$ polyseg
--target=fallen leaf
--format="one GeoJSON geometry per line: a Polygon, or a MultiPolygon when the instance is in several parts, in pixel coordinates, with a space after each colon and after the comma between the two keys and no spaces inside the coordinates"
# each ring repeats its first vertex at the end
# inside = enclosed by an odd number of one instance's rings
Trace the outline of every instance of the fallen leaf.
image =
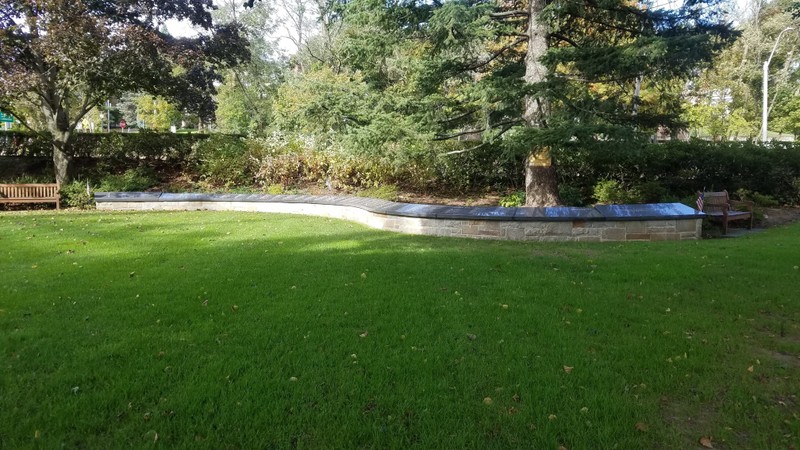
{"type": "Polygon", "coordinates": [[[129,277],[134,277],[136,275],[135,270],[134,272],[130,272],[129,275],[129,277]]]}
{"type": "Polygon", "coordinates": [[[714,448],[713,446],[712,439],[709,437],[700,437],[699,442],[703,447],[708,448],[714,448]]]}
{"type": "Polygon", "coordinates": [[[502,304],[501,307],[503,309],[508,309],[509,306],[506,304],[502,304]]]}
{"type": "Polygon", "coordinates": [[[478,337],[476,335],[472,334],[468,334],[466,335],[469,340],[474,340],[478,337]]]}
{"type": "Polygon", "coordinates": [[[552,421],[556,419],[558,417],[554,414],[550,414],[548,417],[549,420],[552,421]]]}
{"type": "Polygon", "coordinates": [[[367,274],[365,273],[363,273],[360,275],[362,279],[366,279],[367,278],[367,274]]]}
{"type": "Polygon", "coordinates": [[[202,306],[207,306],[208,304],[208,299],[207,299],[202,302],[202,306]]]}
{"type": "Polygon", "coordinates": [[[296,382],[298,380],[297,377],[291,376],[293,377],[290,377],[289,381],[292,382],[296,382]]]}
{"type": "Polygon", "coordinates": [[[754,370],[754,365],[753,367],[752,365],[748,367],[747,370],[747,371],[752,373],[754,370]]]}
{"type": "Polygon", "coordinates": [[[518,402],[520,401],[520,397],[519,394],[515,393],[512,397],[512,399],[514,402],[518,402]]]}
{"type": "Polygon", "coordinates": [[[36,439],[40,439],[41,438],[41,434],[40,430],[35,430],[34,438],[36,439]]]}
{"type": "Polygon", "coordinates": [[[493,403],[493,399],[490,397],[486,397],[483,399],[483,403],[486,405],[491,405],[493,403]]]}
{"type": "Polygon", "coordinates": [[[637,422],[635,425],[635,428],[639,431],[644,432],[648,430],[649,426],[646,424],[641,422],[637,422]]]}
{"type": "Polygon", "coordinates": [[[239,308],[238,305],[232,305],[231,308],[234,312],[239,310],[237,309],[239,308]]]}
{"type": "Polygon", "coordinates": [[[574,367],[566,366],[566,364],[563,368],[564,372],[568,374],[571,373],[574,367]]]}
{"type": "Polygon", "coordinates": [[[589,410],[587,406],[586,408],[585,406],[580,409],[580,411],[583,415],[584,414],[588,413],[589,410]]]}
{"type": "Polygon", "coordinates": [[[364,338],[368,336],[368,331],[365,331],[365,332],[359,335],[362,338],[364,338]]]}

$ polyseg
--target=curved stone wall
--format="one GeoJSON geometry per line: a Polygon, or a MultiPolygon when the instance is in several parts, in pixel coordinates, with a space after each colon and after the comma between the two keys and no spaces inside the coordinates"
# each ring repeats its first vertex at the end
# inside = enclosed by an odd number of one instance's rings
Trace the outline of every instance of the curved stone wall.
{"type": "Polygon", "coordinates": [[[374,199],[344,196],[319,196],[247,194],[175,194],[157,193],[95,193],[98,210],[150,211],[155,210],[215,210],[299,214],[350,220],[378,229],[413,234],[492,239],[551,241],[645,241],[698,239],[701,235],[702,213],[678,203],[639,205],[606,205],[589,208],[562,207],[546,208],[464,207],[399,203],[374,199]]]}

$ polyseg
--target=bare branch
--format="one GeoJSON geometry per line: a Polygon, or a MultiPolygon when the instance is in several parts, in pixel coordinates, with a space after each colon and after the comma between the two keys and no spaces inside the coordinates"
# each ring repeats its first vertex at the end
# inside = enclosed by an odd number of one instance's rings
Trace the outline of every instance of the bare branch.
{"type": "Polygon", "coordinates": [[[503,47],[486,60],[477,63],[468,67],[464,69],[468,71],[476,70],[482,67],[487,65],[499,57],[508,50],[528,40],[527,36],[521,37],[512,43],[503,47]]]}
{"type": "Polygon", "coordinates": [[[452,151],[444,153],[443,155],[446,156],[464,153],[471,151],[473,151],[483,147],[487,145],[486,141],[483,143],[478,145],[467,149],[452,151]]]}
{"type": "Polygon", "coordinates": [[[510,11],[507,11],[489,14],[490,17],[494,19],[502,19],[514,17],[529,17],[529,13],[524,10],[514,10],[510,11]]]}

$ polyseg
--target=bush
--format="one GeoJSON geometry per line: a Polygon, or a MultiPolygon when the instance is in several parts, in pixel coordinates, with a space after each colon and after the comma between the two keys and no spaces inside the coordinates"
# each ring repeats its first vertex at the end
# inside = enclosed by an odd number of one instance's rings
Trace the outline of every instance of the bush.
{"type": "Polygon", "coordinates": [[[622,184],[615,180],[603,180],[596,184],[593,191],[595,200],[601,204],[614,204],[631,203],[631,196],[629,190],[622,186],[622,184]]]}
{"type": "Polygon", "coordinates": [[[646,203],[658,203],[668,196],[667,190],[659,181],[647,181],[636,186],[632,195],[638,201],[646,203]]]}
{"type": "Polygon", "coordinates": [[[83,209],[87,209],[92,207],[94,202],[91,192],[86,182],[80,181],[79,180],[60,187],[61,201],[65,206],[83,209]]]}
{"type": "Polygon", "coordinates": [[[766,195],[761,194],[757,192],[753,192],[745,189],[740,189],[736,191],[737,196],[742,200],[749,201],[753,201],[755,205],[763,207],[776,207],[780,206],[780,202],[772,196],[766,195]]]}
{"type": "Polygon", "coordinates": [[[562,184],[559,187],[559,196],[563,205],[568,206],[584,206],[585,204],[582,193],[581,193],[580,189],[568,185],[562,184]]]}
{"type": "Polygon", "coordinates": [[[503,207],[519,207],[525,205],[526,195],[525,191],[518,191],[501,197],[499,201],[499,205],[503,207]]]}
{"type": "Polygon", "coordinates": [[[118,175],[106,175],[101,181],[96,191],[105,192],[130,192],[143,191],[158,184],[158,180],[150,169],[144,168],[137,168],[128,170],[122,174],[118,175]]]}
{"type": "Polygon", "coordinates": [[[235,186],[252,185],[254,180],[253,162],[247,146],[242,138],[224,135],[213,135],[208,139],[197,142],[193,145],[191,159],[194,169],[201,180],[213,186],[228,188],[235,186]]]}

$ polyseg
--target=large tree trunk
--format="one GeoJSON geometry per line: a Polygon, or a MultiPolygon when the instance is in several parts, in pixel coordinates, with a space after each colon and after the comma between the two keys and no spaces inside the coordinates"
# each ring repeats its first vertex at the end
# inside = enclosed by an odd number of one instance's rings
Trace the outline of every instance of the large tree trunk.
{"type": "MultiPolygon", "coordinates": [[[[548,148],[533,148],[526,160],[525,178],[526,192],[526,206],[554,206],[560,204],[556,167],[553,162],[548,148]]],[[[530,0],[528,8],[529,20],[527,33],[529,38],[525,62],[526,66],[525,81],[532,84],[542,82],[546,79],[547,69],[540,61],[541,57],[545,54],[548,48],[548,35],[547,24],[542,22],[539,17],[546,4],[546,0],[530,0]]],[[[523,116],[529,126],[538,128],[545,127],[549,110],[549,106],[545,98],[541,97],[530,96],[525,98],[525,110],[523,116]]]]}
{"type": "Polygon", "coordinates": [[[71,130],[66,111],[59,106],[54,108],[47,104],[43,104],[41,108],[47,120],[48,131],[51,132],[53,148],[53,158],[56,182],[63,186],[67,184],[71,181],[71,168],[72,156],[69,147],[69,139],[71,134],[71,130]]]}
{"type": "Polygon", "coordinates": [[[53,158],[56,182],[62,186],[68,184],[71,180],[71,166],[72,158],[67,148],[69,136],[70,132],[53,132],[53,158]]]}

